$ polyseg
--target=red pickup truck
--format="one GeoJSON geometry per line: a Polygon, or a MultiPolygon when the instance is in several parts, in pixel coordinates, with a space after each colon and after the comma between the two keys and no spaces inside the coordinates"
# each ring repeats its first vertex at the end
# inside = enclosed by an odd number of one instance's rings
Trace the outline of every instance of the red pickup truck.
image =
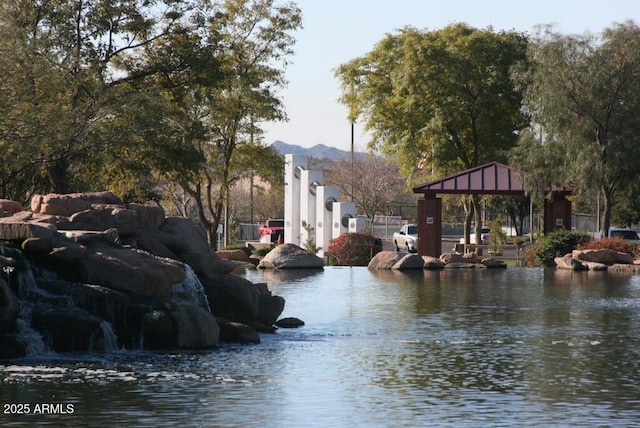
{"type": "Polygon", "coordinates": [[[279,242],[284,242],[284,219],[268,219],[263,226],[259,227],[259,232],[261,236],[270,235],[272,243],[279,242]]]}

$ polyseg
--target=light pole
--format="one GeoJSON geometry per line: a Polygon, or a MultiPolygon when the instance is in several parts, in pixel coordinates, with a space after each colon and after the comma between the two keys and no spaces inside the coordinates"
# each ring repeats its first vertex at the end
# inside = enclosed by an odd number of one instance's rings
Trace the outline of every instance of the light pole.
{"type": "Polygon", "coordinates": [[[354,130],[355,122],[353,119],[351,122],[351,200],[353,203],[354,199],[354,156],[355,158],[354,151],[354,130]]]}

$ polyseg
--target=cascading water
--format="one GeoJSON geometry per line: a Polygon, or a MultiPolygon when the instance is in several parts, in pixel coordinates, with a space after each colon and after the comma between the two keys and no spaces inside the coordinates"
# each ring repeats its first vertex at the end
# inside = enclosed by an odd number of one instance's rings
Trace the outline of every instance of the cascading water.
{"type": "MultiPolygon", "coordinates": [[[[17,296],[19,300],[20,308],[16,324],[16,340],[24,346],[24,353],[28,356],[45,355],[53,352],[45,337],[33,327],[34,310],[45,312],[49,310],[60,310],[79,313],[86,312],[76,306],[71,296],[60,294],[53,294],[39,287],[31,264],[22,256],[18,262],[20,267],[16,269],[5,269],[6,276],[15,275],[17,287],[17,296]]],[[[105,352],[118,350],[117,339],[109,322],[102,320],[99,325],[99,332],[95,335],[90,337],[87,344],[87,351],[96,352],[105,352]]],[[[56,276],[52,271],[46,271],[42,273],[47,277],[56,276]]],[[[11,256],[16,257],[15,252],[11,256]]]]}
{"type": "Polygon", "coordinates": [[[180,283],[173,285],[171,289],[172,293],[185,293],[191,295],[198,304],[200,306],[207,311],[210,312],[210,306],[202,284],[192,268],[186,264],[181,264],[186,274],[185,280],[180,283]]]}

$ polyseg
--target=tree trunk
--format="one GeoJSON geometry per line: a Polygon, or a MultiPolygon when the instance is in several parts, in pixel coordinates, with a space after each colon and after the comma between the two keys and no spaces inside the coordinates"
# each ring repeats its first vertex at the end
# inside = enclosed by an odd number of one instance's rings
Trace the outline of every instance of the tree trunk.
{"type": "Polygon", "coordinates": [[[475,216],[475,244],[481,244],[481,229],[483,225],[482,222],[482,213],[480,205],[480,199],[479,195],[472,195],[471,200],[472,198],[473,209],[475,216]]]}
{"type": "Polygon", "coordinates": [[[465,212],[464,227],[464,240],[465,244],[470,244],[470,238],[471,224],[473,217],[474,212],[472,204],[468,204],[466,200],[463,204],[465,212]]]}
{"type": "Polygon", "coordinates": [[[66,192],[66,177],[68,169],[68,163],[66,159],[63,158],[58,160],[47,165],[46,171],[47,175],[50,185],[50,192],[60,194],[66,192]]]}
{"type": "Polygon", "coordinates": [[[609,231],[611,219],[612,206],[611,195],[603,191],[603,203],[602,222],[601,226],[602,230],[602,237],[609,237],[609,231]]]}

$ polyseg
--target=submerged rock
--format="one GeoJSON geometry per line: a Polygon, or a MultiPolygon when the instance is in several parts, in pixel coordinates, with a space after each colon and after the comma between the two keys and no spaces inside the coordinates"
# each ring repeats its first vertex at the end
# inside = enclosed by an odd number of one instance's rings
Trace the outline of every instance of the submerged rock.
{"type": "Polygon", "coordinates": [[[275,325],[278,327],[283,328],[295,328],[300,327],[305,325],[304,321],[294,317],[287,317],[281,319],[277,321],[275,325]]]}

